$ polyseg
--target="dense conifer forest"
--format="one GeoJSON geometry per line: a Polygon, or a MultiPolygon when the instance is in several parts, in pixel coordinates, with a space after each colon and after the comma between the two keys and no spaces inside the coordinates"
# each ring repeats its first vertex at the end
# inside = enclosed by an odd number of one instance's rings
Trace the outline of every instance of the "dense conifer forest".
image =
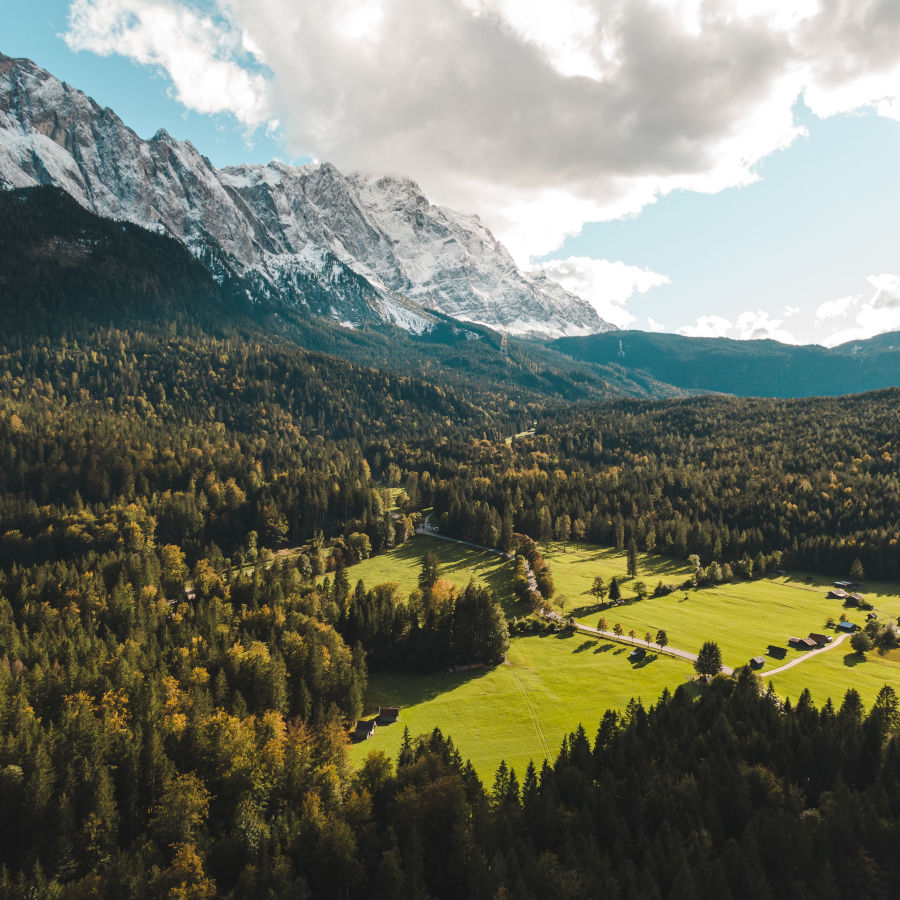
{"type": "MultiPolygon", "coordinates": [[[[347,734],[363,707],[369,671],[428,671],[460,664],[501,665],[508,645],[507,623],[494,595],[476,583],[454,589],[428,559],[413,594],[353,580],[349,564],[411,539],[415,519],[430,506],[445,532],[520,554],[515,584],[525,592],[524,557],[548,595],[553,583],[535,541],[584,541],[657,550],[744,578],[782,566],[846,574],[857,559],[869,577],[899,577],[897,391],[832,400],[750,401],[724,397],[596,403],[610,387],[579,370],[498,363],[495,383],[485,356],[458,356],[476,374],[465,388],[445,343],[430,375],[398,364],[378,369],[298,344],[303,334],[337,334],[319,323],[267,332],[273,311],[252,307],[234,285],[213,283],[165,237],[73,216],[67,233],[58,195],[38,192],[29,216],[14,216],[18,195],[2,194],[0,304],[6,323],[0,344],[0,897],[661,897],[892,896],[899,876],[900,738],[897,697],[888,687],[868,712],[853,691],[816,711],[805,694],[796,706],[783,705],[747,672],[716,680],[698,701],[685,689],[575,727],[554,759],[517,773],[504,766],[484,785],[445,734],[404,735],[397,764],[377,753],[354,771],[347,758],[347,734]]],[[[386,337],[358,336],[369,348],[386,337]]]]}
{"type": "Polygon", "coordinates": [[[900,391],[894,389],[846,398],[794,400],[711,398],[661,402],[623,401],[546,414],[536,435],[523,437],[509,446],[483,442],[477,445],[448,442],[438,449],[422,443],[399,458],[401,466],[426,470],[437,484],[434,505],[450,532],[494,546],[507,546],[514,530],[541,540],[587,540],[624,549],[633,540],[639,548],[685,558],[696,553],[702,566],[724,562],[744,576],[789,567],[846,576],[857,558],[869,578],[896,579],[900,573],[900,446],[897,411],[900,391]]]}

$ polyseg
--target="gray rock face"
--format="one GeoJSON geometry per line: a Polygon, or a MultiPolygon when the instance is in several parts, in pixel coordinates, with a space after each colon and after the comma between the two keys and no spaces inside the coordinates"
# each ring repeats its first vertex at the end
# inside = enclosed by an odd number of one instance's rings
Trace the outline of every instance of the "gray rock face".
{"type": "Polygon", "coordinates": [[[276,162],[216,169],[190,142],[175,141],[164,129],[144,141],[116,115],[29,61],[0,56],[0,185],[7,188],[56,184],[94,213],[164,231],[181,241],[219,277],[233,272],[270,299],[304,307],[352,326],[368,322],[392,322],[416,333],[430,328],[435,320],[430,311],[523,334],[580,335],[611,330],[590,305],[544,276],[525,274],[479,219],[431,204],[415,183],[405,179],[343,174],[328,163],[294,167],[276,162]]]}

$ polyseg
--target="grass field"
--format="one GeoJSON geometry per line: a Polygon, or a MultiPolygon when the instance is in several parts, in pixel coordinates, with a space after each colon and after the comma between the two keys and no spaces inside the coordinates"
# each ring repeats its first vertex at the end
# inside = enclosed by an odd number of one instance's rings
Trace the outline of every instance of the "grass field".
{"type": "Polygon", "coordinates": [[[889,684],[900,693],[900,648],[883,653],[876,650],[861,656],[852,651],[846,640],[840,647],[772,678],[773,684],[778,695],[796,701],[804,688],[809,688],[814,702],[819,708],[829,696],[838,708],[846,690],[852,687],[858,691],[865,706],[870,707],[883,685],[889,684]]]}
{"type": "MultiPolygon", "coordinates": [[[[606,708],[621,708],[637,695],[650,705],[666,686],[672,689],[692,676],[690,664],[662,656],[636,668],[629,663],[625,646],[577,635],[513,638],[507,663],[497,668],[425,675],[372,674],[366,708],[371,716],[380,704],[401,706],[401,723],[379,729],[373,738],[351,748],[351,758],[358,763],[370,749],[380,749],[395,756],[406,724],[414,735],[440,727],[473,762],[482,777],[490,780],[502,757],[521,773],[529,759],[553,758],[563,735],[582,722],[591,736],[606,708]]],[[[556,548],[545,552],[558,592],[566,596],[565,612],[592,626],[602,615],[639,635],[665,628],[671,646],[695,652],[706,639],[719,642],[726,665],[738,666],[765,652],[769,643],[786,646],[787,637],[823,631],[826,618],[845,611],[839,601],[826,599],[831,579],[797,575],[741,582],[631,603],[600,613],[589,590],[598,573],[606,580],[626,574],[626,554],[607,548],[569,545],[566,552],[556,548]]],[[[406,594],[415,589],[423,555],[430,548],[439,555],[442,576],[462,587],[472,578],[494,588],[508,616],[524,614],[511,591],[512,565],[498,556],[420,535],[390,553],[361,562],[347,571],[352,586],[361,577],[367,586],[394,580],[406,594]]],[[[869,706],[885,682],[900,688],[900,650],[882,656],[875,650],[862,659],[846,643],[772,678],[779,696],[795,698],[808,686],[817,705],[830,696],[838,704],[848,686],[855,687],[869,706]]],[[[652,589],[659,580],[680,585],[689,575],[688,569],[665,557],[640,555],[638,577],[652,589]]],[[[900,614],[900,593],[897,585],[867,584],[865,592],[882,619],[900,614]]],[[[784,661],[769,660],[760,674],[802,655],[788,648],[784,661]]],[[[862,624],[866,617],[862,611],[846,610],[849,620],[862,624]]],[[[625,581],[622,595],[630,597],[632,581],[625,581]]]]}
{"type": "Polygon", "coordinates": [[[490,781],[501,759],[514,766],[521,777],[530,758],[538,767],[544,758],[554,759],[564,735],[582,723],[592,741],[603,712],[609,708],[623,709],[630,698],[640,696],[647,706],[654,702],[665,687],[673,689],[693,674],[690,665],[668,657],[654,658],[640,666],[628,662],[629,648],[603,640],[588,640],[580,634],[517,637],[512,640],[507,663],[496,668],[427,675],[370,675],[367,711],[372,715],[380,704],[401,706],[401,722],[378,729],[371,739],[351,747],[351,759],[358,764],[370,750],[379,749],[395,758],[406,725],[413,736],[438,728],[452,737],[464,758],[470,758],[482,778],[490,781]]]}
{"type": "Polygon", "coordinates": [[[462,589],[472,579],[494,590],[507,616],[523,615],[526,611],[519,603],[511,589],[511,578],[514,566],[497,555],[426,536],[416,536],[393,550],[357,563],[345,570],[352,588],[360,578],[367,588],[386,582],[397,582],[403,595],[407,595],[416,589],[424,555],[430,549],[439,557],[439,574],[462,589]]]}
{"type": "MultiPolygon", "coordinates": [[[[827,617],[837,618],[845,611],[849,620],[861,625],[865,623],[865,612],[844,608],[839,601],[826,598],[831,581],[823,577],[814,577],[810,583],[803,575],[766,578],[748,582],[740,581],[711,588],[675,592],[663,598],[650,598],[600,612],[589,590],[595,576],[601,574],[608,583],[611,577],[625,575],[626,554],[609,549],[586,546],[564,552],[555,550],[545,553],[558,591],[567,597],[566,612],[594,627],[601,616],[605,616],[611,628],[618,621],[627,634],[633,628],[641,638],[649,630],[665,629],[670,645],[696,653],[704,640],[714,640],[721,646],[724,664],[735,667],[745,664],[752,656],[765,655],[769,643],[784,646],[790,636],[804,637],[810,632],[823,632],[827,617]]],[[[643,580],[651,591],[659,580],[679,584],[689,576],[688,570],[665,558],[640,555],[637,579],[643,580]]],[[[895,586],[872,584],[864,591],[882,618],[900,615],[900,597],[895,586]]],[[[784,662],[768,658],[761,675],[801,654],[789,648],[784,662]]],[[[785,680],[802,679],[811,661],[784,674],[785,680]]],[[[631,581],[623,583],[623,597],[632,596],[631,581]]]]}

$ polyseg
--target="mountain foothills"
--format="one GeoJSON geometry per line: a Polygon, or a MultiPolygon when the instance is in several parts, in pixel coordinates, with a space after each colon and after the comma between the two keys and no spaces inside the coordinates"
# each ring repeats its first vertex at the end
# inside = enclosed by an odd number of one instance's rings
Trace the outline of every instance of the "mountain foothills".
{"type": "Polygon", "coordinates": [[[769,340],[744,341],[721,338],[698,338],[669,334],[629,331],[612,334],[559,339],[552,344],[555,349],[576,359],[601,365],[617,364],[627,371],[643,373],[662,382],[687,390],[713,391],[745,396],[796,397],[820,395],[834,396],[900,385],[900,334],[890,333],[829,348],[816,345],[802,346],[788,345],[769,340]]]}
{"type": "MultiPolygon", "coordinates": [[[[144,143],[112,115],[28,62],[3,58],[0,68],[0,316],[0,898],[420,898],[893,897],[900,874],[900,702],[888,684],[868,711],[854,689],[816,709],[807,690],[794,705],[767,692],[748,669],[716,678],[701,694],[690,684],[581,724],[575,707],[561,748],[517,772],[502,762],[485,785],[448,735],[396,733],[397,757],[374,751],[351,766],[347,735],[366,708],[370,673],[419,677],[431,692],[450,666],[464,679],[501,664],[516,635],[505,616],[552,599],[555,583],[539,546],[572,540],[665,554],[694,573],[686,588],[757,578],[782,568],[884,579],[900,578],[900,390],[890,389],[841,398],[765,399],[692,395],[692,388],[762,384],[771,374],[752,354],[783,352],[765,343],[749,349],[742,377],[729,343],[696,383],[683,370],[701,368],[706,345],[622,335],[501,342],[484,321],[524,332],[545,319],[554,335],[603,330],[582,302],[518,271],[479,222],[430,206],[410,183],[342,175],[328,166],[214,169],[194,149],[162,134],[144,143]],[[354,578],[356,562],[426,542],[414,528],[427,515],[442,533],[506,554],[511,602],[477,580],[453,583],[428,552],[410,590],[354,578]],[[681,365],[659,361],[669,346],[681,365]]],[[[869,349],[828,351],[848,364],[869,349]]]]}
{"type": "Polygon", "coordinates": [[[416,185],[407,179],[343,174],[327,163],[293,167],[278,163],[217,169],[188,142],[178,142],[163,130],[143,141],[113,113],[30,62],[0,55],[0,186],[21,187],[50,184],[60,187],[96,214],[159,229],[183,242],[214,274],[240,277],[248,293],[354,325],[389,322],[418,333],[435,323],[431,310],[471,322],[507,327],[512,333],[584,334],[611,329],[587,303],[541,275],[533,277],[520,271],[504,248],[478,219],[430,204],[416,185]]]}

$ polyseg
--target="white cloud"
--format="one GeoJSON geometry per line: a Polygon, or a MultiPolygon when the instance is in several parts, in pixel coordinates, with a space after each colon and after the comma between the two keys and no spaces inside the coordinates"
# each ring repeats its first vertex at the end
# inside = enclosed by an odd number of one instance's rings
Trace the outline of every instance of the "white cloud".
{"type": "Polygon", "coordinates": [[[664,325],[656,320],[652,316],[647,316],[647,330],[651,332],[663,332],[665,329],[664,325]]]}
{"type": "Polygon", "coordinates": [[[726,337],[734,339],[749,340],[770,339],[784,343],[797,344],[797,340],[791,333],[782,327],[783,319],[773,318],[769,312],[762,310],[741,312],[733,322],[719,315],[700,316],[694,325],[686,325],[679,328],[678,333],[686,336],[701,337],[726,337]]]}
{"type": "Polygon", "coordinates": [[[570,257],[541,263],[541,267],[548,276],[571,292],[590,302],[602,318],[621,328],[627,327],[638,319],[626,307],[626,303],[636,292],[645,293],[653,287],[671,283],[667,276],[636,266],[628,265],[622,262],[584,257],[570,257]]]}
{"type": "Polygon", "coordinates": [[[845,316],[852,306],[856,305],[862,297],[852,295],[830,301],[824,302],[817,307],[816,312],[816,320],[823,320],[845,316]]]}
{"type": "Polygon", "coordinates": [[[679,334],[692,337],[727,337],[734,326],[730,320],[717,315],[707,315],[699,317],[694,325],[685,325],[678,329],[679,334]]]}
{"type": "Polygon", "coordinates": [[[861,295],[847,297],[821,304],[817,310],[817,319],[822,320],[842,317],[846,319],[853,317],[852,324],[848,321],[845,326],[831,333],[823,342],[829,347],[854,340],[862,340],[882,333],[900,330],[900,276],[888,273],[868,276],[867,280],[875,290],[868,299],[861,295]]]}
{"type": "Polygon", "coordinates": [[[736,336],[743,340],[771,339],[782,343],[797,344],[797,340],[791,333],[782,327],[784,319],[774,318],[767,312],[762,310],[742,312],[737,318],[735,325],[736,336]]]}
{"type": "Polygon", "coordinates": [[[270,118],[269,82],[261,73],[247,69],[247,57],[258,53],[251,36],[235,29],[231,23],[217,19],[171,0],[74,0],[71,7],[66,41],[73,50],[88,50],[101,55],[120,54],[143,64],[159,66],[169,73],[177,99],[187,107],[203,114],[230,112],[245,125],[255,127],[270,118]]]}
{"type": "Polygon", "coordinates": [[[865,106],[900,119],[900,18],[895,0],[460,0],[207,0],[219,4],[216,16],[172,0],[74,0],[69,38],[72,46],[126,56],[167,69],[181,102],[204,113],[227,109],[252,126],[277,114],[294,155],[332,160],[339,168],[413,176],[436,201],[480,214],[521,261],[550,251],[587,221],[632,215],[661,195],[680,189],[713,192],[754,181],[757,162],[802,134],[791,112],[799,94],[821,117],[865,106]],[[271,81],[258,72],[260,60],[271,73],[271,81]]]}

